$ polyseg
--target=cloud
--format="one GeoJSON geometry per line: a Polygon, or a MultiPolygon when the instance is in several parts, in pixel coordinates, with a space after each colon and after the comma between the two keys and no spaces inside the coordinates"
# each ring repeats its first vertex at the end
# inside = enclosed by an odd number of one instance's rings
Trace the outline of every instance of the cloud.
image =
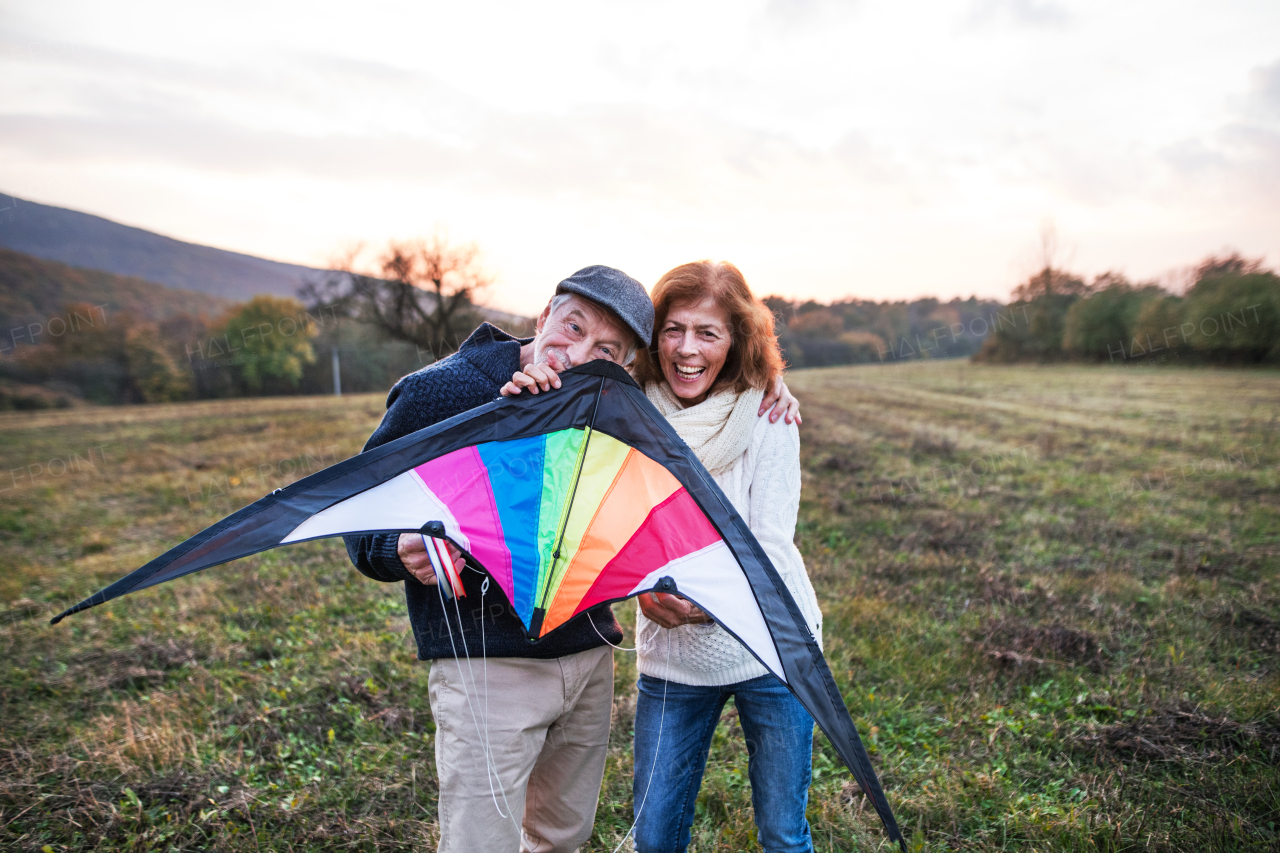
{"type": "Polygon", "coordinates": [[[1182,140],[1166,147],[1163,152],[1164,159],[1176,172],[1191,178],[1206,176],[1220,178],[1224,172],[1230,171],[1231,164],[1229,159],[1219,147],[1206,143],[1204,139],[1192,138],[1182,140]]]}
{"type": "Polygon", "coordinates": [[[1064,7],[1050,0],[975,0],[968,17],[968,24],[978,26],[1001,22],[1007,22],[1015,25],[1034,28],[1060,28],[1071,22],[1071,15],[1064,7]]]}
{"type": "MultiPolygon", "coordinates": [[[[626,102],[577,106],[558,113],[495,108],[424,73],[330,55],[288,54],[283,61],[224,74],[194,63],[134,56],[101,49],[62,51],[50,75],[59,77],[60,105],[52,110],[35,97],[12,99],[0,113],[0,148],[28,163],[65,163],[68,167],[165,166],[232,175],[292,175],[329,181],[402,182],[541,198],[574,198],[608,204],[646,199],[663,207],[678,202],[698,211],[726,198],[768,207],[770,194],[813,199],[865,184],[883,189],[902,177],[864,137],[851,136],[828,150],[806,150],[784,132],[762,130],[702,108],[701,102],[669,108],[626,102]],[[834,186],[828,170],[838,167],[834,186]]],[[[747,88],[749,79],[713,69],[697,85],[709,90],[747,88]]]]}
{"type": "Polygon", "coordinates": [[[853,11],[860,5],[860,0],[768,0],[765,6],[764,13],[765,20],[771,25],[784,32],[811,27],[833,15],[853,11]]]}
{"type": "Polygon", "coordinates": [[[1240,120],[1224,127],[1218,136],[1222,145],[1234,160],[1232,172],[1238,176],[1248,176],[1246,180],[1253,183],[1257,191],[1272,204],[1280,191],[1280,60],[1254,70],[1250,74],[1250,91],[1242,109],[1240,120]]]}
{"type": "Polygon", "coordinates": [[[1254,69],[1250,75],[1251,90],[1250,104],[1261,116],[1271,119],[1280,119],[1280,59],[1270,65],[1254,69]]]}
{"type": "Polygon", "coordinates": [[[772,22],[785,25],[805,23],[814,19],[820,11],[822,0],[768,0],[765,7],[765,15],[772,22]]]}
{"type": "Polygon", "coordinates": [[[880,150],[872,143],[864,133],[857,131],[850,131],[838,140],[832,147],[830,152],[833,159],[860,182],[870,185],[887,186],[893,184],[904,185],[908,182],[906,172],[900,165],[894,162],[888,153],[880,150]]]}
{"type": "Polygon", "coordinates": [[[1230,121],[1196,136],[1190,136],[1165,146],[1159,151],[1159,160],[1168,168],[1174,185],[1190,189],[1203,200],[1220,201],[1231,199],[1234,204],[1256,204],[1258,209],[1257,222],[1274,221],[1274,199],[1280,192],[1280,61],[1254,69],[1248,74],[1249,90],[1245,97],[1229,101],[1234,116],[1230,121]]]}

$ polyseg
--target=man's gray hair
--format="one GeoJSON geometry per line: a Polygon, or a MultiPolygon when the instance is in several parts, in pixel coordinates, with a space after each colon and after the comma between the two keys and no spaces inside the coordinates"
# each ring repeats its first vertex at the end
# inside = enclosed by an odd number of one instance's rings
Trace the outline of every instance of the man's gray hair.
{"type": "MultiPolygon", "coordinates": [[[[554,295],[550,303],[550,314],[554,316],[560,308],[575,297],[589,302],[609,316],[623,328],[630,332],[632,331],[626,324],[620,322],[613,311],[589,298],[565,291],[554,295]]],[[[619,363],[623,366],[629,366],[634,359],[637,350],[636,339],[633,331],[629,341],[624,344],[624,357],[619,363]]]]}

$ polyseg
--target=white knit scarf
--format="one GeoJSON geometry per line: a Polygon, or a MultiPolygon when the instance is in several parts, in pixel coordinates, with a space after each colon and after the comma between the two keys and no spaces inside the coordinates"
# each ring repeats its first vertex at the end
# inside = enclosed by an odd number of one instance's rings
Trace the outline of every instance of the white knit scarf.
{"type": "Polygon", "coordinates": [[[702,403],[684,408],[666,381],[649,383],[644,387],[647,397],[663,415],[713,476],[731,467],[749,446],[756,423],[758,410],[764,394],[763,390],[752,389],[739,393],[730,388],[713,391],[702,403]]]}

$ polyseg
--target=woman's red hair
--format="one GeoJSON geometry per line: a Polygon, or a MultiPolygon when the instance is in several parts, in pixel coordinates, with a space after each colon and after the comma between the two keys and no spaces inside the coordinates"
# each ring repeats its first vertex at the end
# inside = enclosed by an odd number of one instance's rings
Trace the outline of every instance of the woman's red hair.
{"type": "MultiPolygon", "coordinates": [[[[715,383],[716,388],[731,386],[740,393],[750,388],[768,389],[783,369],[784,363],[775,332],[773,314],[751,291],[739,269],[731,263],[704,260],[681,265],[664,274],[651,293],[655,311],[654,333],[660,335],[672,306],[700,302],[710,295],[728,318],[731,337],[730,351],[715,383]]],[[[641,385],[664,380],[655,346],[637,353],[632,374],[641,385]]]]}

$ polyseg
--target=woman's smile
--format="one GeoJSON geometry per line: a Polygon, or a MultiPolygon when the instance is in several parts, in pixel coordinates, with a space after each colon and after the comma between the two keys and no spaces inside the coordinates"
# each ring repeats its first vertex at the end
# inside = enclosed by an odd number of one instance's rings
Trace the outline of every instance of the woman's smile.
{"type": "Polygon", "coordinates": [[[671,307],[659,331],[658,338],[659,361],[663,374],[674,393],[684,406],[693,406],[705,400],[725,363],[732,343],[728,316],[712,297],[697,302],[678,304],[671,307]]]}
{"type": "Polygon", "coordinates": [[[688,365],[676,363],[675,365],[677,373],[677,378],[682,381],[695,382],[706,370],[706,365],[688,365]]]}

